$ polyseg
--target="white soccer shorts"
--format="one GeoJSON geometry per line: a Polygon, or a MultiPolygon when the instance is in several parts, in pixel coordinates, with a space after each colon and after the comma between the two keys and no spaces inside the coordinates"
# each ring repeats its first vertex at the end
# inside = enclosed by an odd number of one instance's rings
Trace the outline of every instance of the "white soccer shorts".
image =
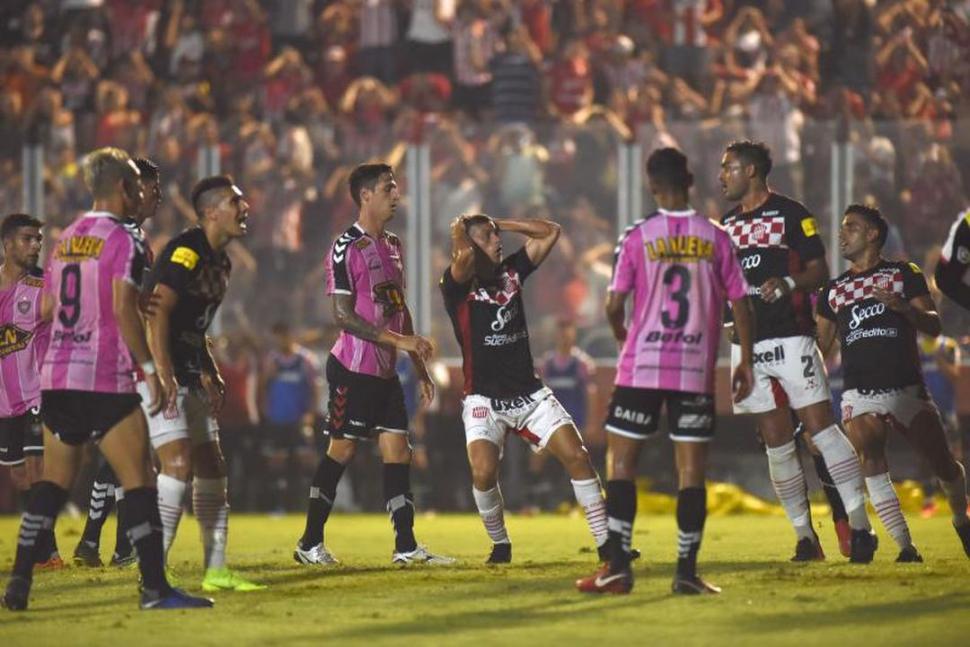
{"type": "MultiPolygon", "coordinates": [[[[748,413],[753,414],[767,412],[788,405],[794,410],[831,399],[825,366],[814,338],[807,335],[763,340],[754,344],[754,383],[752,393],[744,400],[733,405],[734,414],[748,413]]],[[[733,343],[731,351],[732,374],[740,359],[740,346],[733,343]]]]}
{"type": "Polygon", "coordinates": [[[480,440],[487,440],[502,449],[506,435],[510,432],[520,436],[529,443],[535,453],[544,448],[555,431],[566,424],[574,427],[573,420],[547,386],[529,395],[507,399],[495,399],[473,394],[464,397],[462,419],[464,424],[467,444],[480,440]]]}
{"type": "Polygon", "coordinates": [[[848,389],[843,393],[841,403],[843,422],[867,414],[889,416],[899,425],[909,428],[914,418],[923,411],[935,416],[942,422],[938,409],[923,385],[919,384],[898,388],[876,389],[848,389]]]}
{"type": "Polygon", "coordinates": [[[148,421],[150,438],[153,448],[156,449],[176,440],[183,439],[190,439],[193,446],[217,441],[219,429],[216,419],[211,416],[207,399],[203,392],[179,386],[177,398],[177,412],[162,411],[152,417],[149,413],[150,397],[146,382],[138,382],[137,390],[142,399],[142,407],[148,421]]]}

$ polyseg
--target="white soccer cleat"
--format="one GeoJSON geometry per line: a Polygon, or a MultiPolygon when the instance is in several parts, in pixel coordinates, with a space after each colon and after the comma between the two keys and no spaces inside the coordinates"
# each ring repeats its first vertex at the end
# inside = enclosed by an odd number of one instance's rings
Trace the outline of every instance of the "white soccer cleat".
{"type": "Polygon", "coordinates": [[[455,564],[457,559],[445,556],[432,554],[423,546],[418,546],[415,550],[404,552],[394,552],[392,558],[392,564],[401,565],[403,566],[413,564],[444,565],[450,565],[455,564]]]}
{"type": "Polygon", "coordinates": [[[340,563],[329,550],[321,543],[317,544],[306,550],[304,550],[298,542],[293,557],[296,562],[306,565],[313,565],[328,566],[340,563]]]}

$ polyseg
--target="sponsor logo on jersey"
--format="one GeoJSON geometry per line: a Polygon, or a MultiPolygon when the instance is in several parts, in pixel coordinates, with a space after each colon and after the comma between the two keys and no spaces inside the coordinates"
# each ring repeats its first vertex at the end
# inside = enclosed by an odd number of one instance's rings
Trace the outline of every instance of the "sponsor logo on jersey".
{"type": "Polygon", "coordinates": [[[712,258],[714,254],[714,245],[713,241],[691,235],[680,235],[659,238],[645,242],[648,258],[652,261],[668,261],[695,262],[712,258]]]}
{"type": "Polygon", "coordinates": [[[801,220],[801,227],[803,232],[806,237],[810,237],[814,236],[818,234],[818,228],[817,223],[814,217],[810,216],[801,220]]]}
{"type": "Polygon", "coordinates": [[[369,246],[371,243],[370,239],[366,237],[361,237],[354,245],[354,247],[359,250],[362,250],[369,246]]]}
{"type": "Polygon", "coordinates": [[[29,287],[38,288],[44,288],[44,282],[42,278],[30,276],[26,276],[23,280],[23,284],[29,287]]]}
{"type": "MultiPolygon", "coordinates": [[[[849,330],[855,330],[867,319],[884,314],[886,310],[885,303],[877,303],[869,306],[854,305],[851,311],[851,321],[849,325],[849,330]]],[[[888,289],[880,285],[880,289],[888,289]]]]}
{"type": "Polygon", "coordinates": [[[181,246],[175,249],[171,256],[171,262],[182,266],[191,271],[195,268],[199,259],[199,255],[189,247],[181,246]]]}
{"type": "Polygon", "coordinates": [[[682,331],[673,332],[655,331],[648,332],[645,338],[645,342],[650,343],[679,343],[691,345],[700,343],[703,337],[703,333],[699,332],[695,334],[686,334],[682,331]]]}
{"type": "Polygon", "coordinates": [[[90,342],[92,331],[78,332],[71,330],[58,330],[53,333],[52,338],[52,342],[68,342],[76,344],[84,344],[90,342]]]}
{"type": "Polygon", "coordinates": [[[741,259],[740,263],[743,270],[751,270],[756,268],[760,266],[762,258],[760,254],[753,254],[745,257],[741,259]]]}
{"type": "Polygon", "coordinates": [[[26,348],[29,342],[32,337],[31,333],[11,324],[7,324],[0,327],[0,359],[8,355],[26,348]]]}
{"type": "Polygon", "coordinates": [[[529,334],[525,329],[512,334],[498,334],[485,336],[483,340],[483,345],[487,347],[498,347],[512,344],[528,338],[529,334]]]}
{"type": "Polygon", "coordinates": [[[627,421],[639,425],[649,425],[652,420],[652,415],[643,412],[631,410],[620,406],[616,406],[613,413],[613,417],[619,420],[627,421]]]}
{"type": "Polygon", "coordinates": [[[88,259],[96,259],[100,257],[105,243],[104,239],[98,237],[86,235],[75,235],[58,243],[55,253],[55,258],[59,261],[68,263],[73,262],[79,262],[88,259]]]}
{"type": "Polygon", "coordinates": [[[771,349],[760,353],[757,352],[753,353],[753,364],[771,364],[784,362],[785,358],[784,347],[779,345],[771,349]]]}
{"type": "Polygon", "coordinates": [[[495,332],[500,332],[518,315],[519,309],[517,301],[512,301],[500,307],[496,311],[496,317],[490,326],[491,330],[495,332]]]}

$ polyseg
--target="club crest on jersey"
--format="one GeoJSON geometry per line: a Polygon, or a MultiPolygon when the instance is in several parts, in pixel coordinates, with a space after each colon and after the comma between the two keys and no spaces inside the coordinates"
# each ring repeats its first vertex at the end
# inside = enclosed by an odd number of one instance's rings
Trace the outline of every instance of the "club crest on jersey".
{"type": "Polygon", "coordinates": [[[758,224],[753,226],[751,231],[751,235],[754,241],[759,242],[763,242],[766,240],[768,231],[764,224],[758,224]]]}
{"type": "Polygon", "coordinates": [[[31,307],[31,301],[28,299],[23,299],[17,303],[17,309],[20,314],[25,315],[30,311],[31,307]]]}
{"type": "Polygon", "coordinates": [[[483,419],[487,418],[488,414],[488,408],[483,406],[479,406],[472,409],[472,417],[475,419],[483,419]]]}
{"type": "Polygon", "coordinates": [[[499,278],[499,289],[482,287],[470,293],[469,296],[473,301],[486,302],[502,306],[510,302],[520,290],[521,284],[518,273],[513,270],[506,270],[499,278]]]}
{"type": "Polygon", "coordinates": [[[26,348],[32,336],[31,333],[11,324],[0,327],[0,358],[5,357],[10,354],[20,351],[26,348]]]}

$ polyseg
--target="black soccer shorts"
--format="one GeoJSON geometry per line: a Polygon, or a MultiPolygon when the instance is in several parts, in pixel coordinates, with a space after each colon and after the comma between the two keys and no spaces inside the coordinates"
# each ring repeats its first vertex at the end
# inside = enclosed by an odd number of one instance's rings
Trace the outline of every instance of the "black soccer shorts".
{"type": "Polygon", "coordinates": [[[334,356],[330,354],[326,367],[326,374],[329,385],[329,395],[327,433],[335,438],[345,438],[353,440],[365,440],[383,432],[407,434],[409,424],[401,383],[397,377],[383,378],[351,371],[343,366],[334,356]]]}
{"type": "Polygon", "coordinates": [[[42,390],[41,415],[43,422],[59,440],[69,445],[81,445],[90,440],[98,441],[115,426],[134,411],[140,408],[141,398],[137,393],[105,393],[74,390],[42,390]]]}
{"type": "Polygon", "coordinates": [[[706,442],[713,438],[715,426],[715,415],[714,400],[712,395],[676,391],[616,386],[608,409],[606,428],[608,432],[627,437],[642,440],[658,431],[661,409],[666,402],[670,438],[675,441],[696,442],[706,442]]]}
{"type": "Polygon", "coordinates": [[[35,407],[19,416],[7,418],[0,418],[0,465],[9,466],[15,466],[23,464],[26,456],[43,456],[43,440],[42,427],[39,415],[39,408],[35,407]]]}

